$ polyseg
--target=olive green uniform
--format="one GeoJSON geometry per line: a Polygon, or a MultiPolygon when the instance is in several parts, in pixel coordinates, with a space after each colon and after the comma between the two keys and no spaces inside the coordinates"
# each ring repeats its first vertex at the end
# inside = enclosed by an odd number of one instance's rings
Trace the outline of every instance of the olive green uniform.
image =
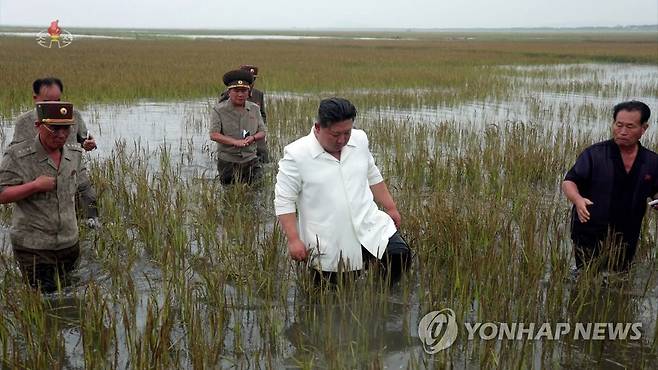
{"type": "MultiPolygon", "coordinates": [[[[247,101],[243,110],[236,107],[228,100],[216,104],[211,110],[210,119],[211,126],[210,133],[217,133],[237,139],[243,139],[243,131],[248,131],[250,135],[254,135],[258,132],[266,132],[265,126],[259,111],[259,107],[254,103],[247,101]]],[[[234,182],[237,174],[249,182],[260,175],[260,167],[257,158],[257,145],[255,144],[240,148],[218,142],[218,167],[220,179],[224,184],[234,182]]]]}
{"type": "MultiPolygon", "coordinates": [[[[267,119],[265,107],[264,94],[261,90],[254,88],[250,88],[250,93],[248,101],[255,103],[259,106],[260,113],[264,123],[267,124],[267,119]]],[[[222,92],[219,97],[219,101],[220,103],[224,101],[228,100],[228,89],[222,92]]]]}
{"type": "MultiPolygon", "coordinates": [[[[33,140],[38,133],[35,123],[37,120],[37,115],[36,110],[32,110],[19,115],[14,124],[14,134],[10,146],[27,140],[33,140]]],[[[79,174],[79,187],[78,192],[81,204],[81,208],[85,211],[85,216],[88,218],[98,217],[98,211],[96,205],[97,196],[92,186],[86,169],[84,172],[79,174]]],[[[66,144],[79,146],[84,142],[87,137],[88,131],[85,123],[81,115],[77,110],[73,112],[74,123],[71,127],[70,132],[66,144]]]]}
{"type": "Polygon", "coordinates": [[[48,192],[36,193],[14,203],[10,239],[15,255],[21,269],[28,277],[31,284],[36,285],[38,280],[45,292],[55,290],[53,272],[63,269],[66,274],[72,268],[79,253],[78,242],[79,238],[75,206],[75,197],[81,173],[85,172],[82,157],[83,150],[79,144],[66,144],[62,149],[61,161],[58,169],[42,145],[37,135],[31,140],[27,140],[7,147],[0,165],[0,193],[7,187],[28,183],[43,175],[56,178],[56,189],[48,192]]]}
{"type": "MultiPolygon", "coordinates": [[[[267,117],[266,113],[264,97],[264,93],[260,90],[255,88],[251,88],[249,97],[248,101],[252,102],[258,105],[262,119],[264,124],[267,124],[267,117]]],[[[267,146],[267,139],[263,140],[256,141],[257,149],[257,156],[262,163],[269,163],[269,152],[267,146]]],[[[224,101],[228,100],[228,90],[226,90],[220,94],[219,101],[220,103],[224,101]]]]}

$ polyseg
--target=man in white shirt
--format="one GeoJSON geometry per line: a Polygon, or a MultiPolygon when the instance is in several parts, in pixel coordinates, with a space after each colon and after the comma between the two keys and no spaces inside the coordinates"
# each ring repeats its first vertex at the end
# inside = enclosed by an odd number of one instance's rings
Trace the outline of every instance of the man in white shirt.
{"type": "Polygon", "coordinates": [[[288,239],[288,248],[291,258],[297,261],[308,260],[317,282],[319,274],[335,283],[337,272],[363,270],[365,260],[379,260],[392,283],[397,281],[410,262],[410,250],[397,231],[401,221],[400,214],[368,147],[368,140],[364,131],[352,128],[357,110],[348,100],[341,98],[331,98],[320,101],[317,120],[310,134],[284,147],[284,157],[280,160],[275,189],[275,210],[281,225],[288,239]],[[375,201],[383,207],[384,211],[379,210],[375,201]]]}

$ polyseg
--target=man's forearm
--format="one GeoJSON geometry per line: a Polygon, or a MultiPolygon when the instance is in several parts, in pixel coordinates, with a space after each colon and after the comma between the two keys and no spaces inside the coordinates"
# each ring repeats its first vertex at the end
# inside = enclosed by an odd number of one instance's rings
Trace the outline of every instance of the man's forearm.
{"type": "Polygon", "coordinates": [[[577,185],[573,181],[567,180],[566,180],[562,182],[562,190],[565,195],[572,204],[576,204],[576,202],[580,200],[582,197],[579,192],[577,185]]]}
{"type": "Polygon", "coordinates": [[[371,191],[373,195],[375,202],[385,209],[388,210],[396,210],[396,205],[384,181],[380,182],[380,183],[370,186],[371,191]]]}
{"type": "Polygon", "coordinates": [[[210,135],[210,139],[216,142],[228,145],[233,145],[234,143],[234,139],[228,136],[223,135],[218,132],[212,132],[210,135]]]}
{"type": "Polygon", "coordinates": [[[28,183],[11,186],[7,186],[0,194],[0,204],[4,204],[19,201],[30,196],[36,192],[37,190],[32,181],[28,183]]]}
{"type": "Polygon", "coordinates": [[[289,241],[295,240],[299,239],[299,236],[297,228],[297,222],[296,213],[290,213],[286,214],[282,214],[278,216],[279,222],[281,226],[289,241]]]}
{"type": "Polygon", "coordinates": [[[253,135],[255,141],[261,140],[265,138],[266,135],[264,131],[259,131],[253,135]]]}

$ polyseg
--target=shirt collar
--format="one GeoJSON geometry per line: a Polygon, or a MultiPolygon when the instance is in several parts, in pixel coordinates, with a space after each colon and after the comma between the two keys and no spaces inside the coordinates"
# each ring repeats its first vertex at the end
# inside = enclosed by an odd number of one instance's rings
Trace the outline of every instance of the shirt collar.
{"type": "Polygon", "coordinates": [[[32,145],[33,149],[36,152],[38,161],[41,162],[49,159],[49,157],[46,151],[41,142],[38,134],[37,133],[34,140],[32,145]]]}
{"type": "MultiPolygon", "coordinates": [[[[326,152],[317,139],[314,132],[314,124],[311,128],[309,135],[312,138],[310,139],[311,145],[311,157],[316,158],[321,154],[326,152]]],[[[353,135],[350,135],[350,139],[346,145],[343,149],[342,155],[343,155],[352,148],[358,146],[355,140],[353,135]],[[344,149],[348,149],[347,151],[344,149]]]]}
{"type": "MultiPolygon", "coordinates": [[[[636,157],[634,162],[643,163],[645,160],[645,152],[644,148],[641,143],[641,142],[638,141],[638,149],[636,157]]],[[[610,151],[610,156],[613,158],[618,157],[616,158],[621,158],[621,152],[618,145],[614,142],[614,139],[610,139],[609,141],[612,148],[613,148],[611,152],[610,151]]]]}
{"type": "MultiPolygon", "coordinates": [[[[36,153],[37,160],[40,164],[42,162],[46,162],[57,171],[57,167],[46,151],[41,142],[38,134],[37,134],[32,145],[33,149],[36,153]]],[[[62,158],[70,160],[68,156],[63,154],[65,152],[62,147],[62,158]]],[[[62,161],[59,165],[61,166],[62,161]]]]}
{"type": "MultiPolygon", "coordinates": [[[[239,112],[238,108],[234,105],[233,104],[229,99],[227,102],[230,108],[230,110],[234,111],[239,112]]],[[[251,108],[247,102],[246,100],[245,102],[244,108],[246,111],[250,111],[251,109],[251,108]]]]}
{"type": "Polygon", "coordinates": [[[644,148],[640,142],[638,140],[638,151],[636,157],[636,161],[640,163],[643,163],[645,160],[645,152],[644,148]]]}

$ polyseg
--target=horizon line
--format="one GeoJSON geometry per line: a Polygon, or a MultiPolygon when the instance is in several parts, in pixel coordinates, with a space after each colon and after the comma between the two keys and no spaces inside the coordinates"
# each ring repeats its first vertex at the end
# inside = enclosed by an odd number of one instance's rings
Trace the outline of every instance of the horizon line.
{"type": "MultiPolygon", "coordinates": [[[[71,29],[83,29],[114,30],[129,31],[133,30],[137,31],[162,30],[191,31],[242,31],[246,32],[263,31],[354,31],[377,31],[408,32],[419,31],[423,32],[432,31],[491,31],[514,30],[576,30],[599,29],[621,30],[630,29],[636,29],[640,28],[658,32],[658,24],[635,24],[637,25],[589,26],[552,26],[530,27],[517,26],[501,27],[449,27],[445,28],[435,27],[303,27],[281,28],[276,27],[268,28],[178,28],[142,27],[102,27],[70,26],[64,28],[71,29]]],[[[31,28],[43,28],[43,25],[24,25],[0,24],[0,28],[4,27],[31,28]]]]}

